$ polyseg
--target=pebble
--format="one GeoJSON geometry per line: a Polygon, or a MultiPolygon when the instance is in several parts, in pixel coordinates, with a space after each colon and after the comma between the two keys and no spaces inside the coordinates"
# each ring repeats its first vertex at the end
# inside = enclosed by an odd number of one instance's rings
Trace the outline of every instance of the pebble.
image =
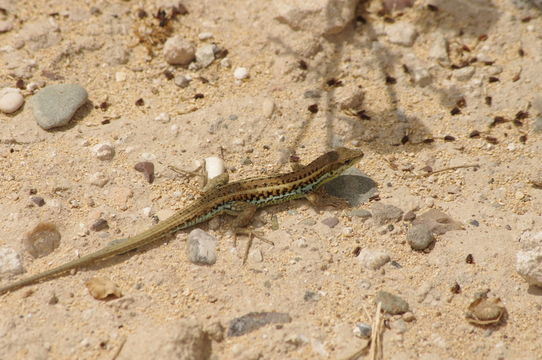
{"type": "Polygon", "coordinates": [[[275,108],[275,104],[273,100],[269,98],[267,98],[263,100],[262,105],[262,114],[264,117],[265,118],[270,119],[273,114],[275,108]]]}
{"type": "Polygon", "coordinates": [[[27,233],[23,239],[23,245],[25,249],[32,257],[37,258],[45,256],[54,251],[60,244],[61,236],[56,226],[51,223],[39,223],[33,230],[27,233]]]}
{"type": "Polygon", "coordinates": [[[106,49],[103,53],[103,61],[109,65],[115,66],[127,64],[129,60],[130,54],[128,50],[121,46],[115,44],[114,46],[110,46],[106,48],[106,49]]]}
{"type": "Polygon", "coordinates": [[[533,122],[533,131],[536,133],[542,133],[542,116],[538,116],[533,122]]]}
{"type": "Polygon", "coordinates": [[[101,188],[105,186],[109,181],[109,179],[104,173],[100,172],[95,172],[97,173],[92,174],[89,179],[91,185],[93,185],[101,188]]]}
{"type": "Polygon", "coordinates": [[[17,111],[21,107],[24,102],[24,99],[22,95],[20,90],[16,88],[4,88],[0,90],[0,111],[4,113],[13,113],[17,111]]]}
{"type": "Polygon", "coordinates": [[[307,302],[311,301],[314,302],[318,301],[321,297],[321,296],[319,293],[311,291],[306,291],[303,298],[305,302],[306,300],[307,302]]]}
{"type": "Polygon", "coordinates": [[[386,33],[390,42],[396,44],[408,47],[412,46],[417,36],[417,32],[415,26],[409,23],[401,22],[389,25],[386,29],[386,33]]]}
{"type": "Polygon", "coordinates": [[[145,178],[146,179],[148,183],[153,183],[154,179],[154,164],[151,162],[145,161],[143,162],[139,162],[135,164],[134,168],[135,170],[143,173],[145,178]]]}
{"type": "Polygon", "coordinates": [[[516,253],[516,270],[524,279],[528,284],[540,287],[542,288],[542,232],[535,233],[527,231],[521,235],[519,240],[521,248],[521,250],[516,253]]]}
{"type": "Polygon", "coordinates": [[[380,202],[376,202],[371,206],[371,210],[372,216],[376,224],[380,225],[384,225],[392,222],[396,222],[400,220],[403,215],[403,211],[395,206],[387,204],[384,204],[380,202]]]}
{"type": "Polygon", "coordinates": [[[13,26],[12,22],[8,20],[3,20],[5,21],[0,21],[0,33],[4,33],[9,31],[12,30],[13,26]]]}
{"type": "Polygon", "coordinates": [[[109,227],[107,220],[103,219],[104,218],[100,218],[96,220],[90,225],[90,230],[97,232],[100,231],[110,228],[109,227]]]}
{"type": "Polygon", "coordinates": [[[259,263],[263,262],[263,255],[260,249],[255,249],[251,250],[248,256],[248,258],[251,262],[255,263],[259,263]]]}
{"type": "Polygon", "coordinates": [[[383,266],[391,260],[390,255],[386,252],[381,250],[368,248],[363,248],[360,252],[357,258],[360,264],[364,267],[371,270],[377,270],[383,266]]]}
{"type": "Polygon", "coordinates": [[[202,41],[207,40],[213,38],[213,34],[210,32],[202,32],[198,34],[198,39],[202,41]]]}
{"type": "Polygon", "coordinates": [[[413,250],[424,250],[431,246],[435,239],[428,225],[426,224],[419,224],[411,227],[407,233],[406,237],[409,244],[413,250]]]}
{"type": "Polygon", "coordinates": [[[187,65],[195,59],[195,49],[193,44],[179,35],[170,38],[165,42],[163,50],[164,57],[167,63],[173,65],[187,65]]]}
{"type": "Polygon", "coordinates": [[[162,112],[158,114],[159,115],[155,117],[154,120],[165,124],[170,122],[170,117],[168,113],[162,112]]]}
{"type": "Polygon", "coordinates": [[[111,160],[114,156],[115,154],[115,150],[113,146],[109,143],[101,143],[103,144],[98,144],[93,147],[92,150],[94,156],[103,161],[111,160]]]}
{"type": "Polygon", "coordinates": [[[124,72],[116,72],[115,74],[115,78],[116,82],[122,82],[126,80],[127,78],[127,74],[124,72]]]}
{"type": "Polygon", "coordinates": [[[102,300],[107,298],[111,296],[116,297],[122,297],[122,293],[119,287],[107,277],[93,277],[85,282],[87,289],[92,297],[102,300]]]}
{"type": "Polygon", "coordinates": [[[335,97],[339,106],[340,110],[349,109],[360,109],[364,98],[364,94],[361,86],[353,84],[348,84],[348,85],[337,88],[335,92],[335,97]]]}
{"type": "Polygon", "coordinates": [[[448,48],[447,41],[443,34],[437,32],[432,39],[432,45],[428,53],[429,58],[438,62],[445,63],[449,63],[448,48]]]}
{"type": "Polygon", "coordinates": [[[204,68],[210,65],[215,59],[215,51],[216,45],[210,44],[199,47],[198,50],[197,48],[195,55],[196,61],[200,66],[204,68]]]}
{"type": "Polygon", "coordinates": [[[412,210],[408,210],[403,216],[403,221],[413,221],[416,217],[416,213],[412,210]]]}
{"type": "Polygon", "coordinates": [[[40,196],[32,196],[30,199],[31,201],[39,207],[41,207],[45,205],[45,200],[40,196]]]}
{"type": "Polygon", "coordinates": [[[402,334],[406,332],[408,329],[408,327],[404,319],[398,319],[392,322],[391,321],[390,327],[394,332],[398,334],[402,334]]]}
{"type": "Polygon", "coordinates": [[[174,81],[175,85],[181,88],[186,88],[190,83],[190,79],[183,75],[177,75],[174,79],[174,81]]]}
{"type": "Polygon", "coordinates": [[[186,251],[188,258],[192,263],[196,264],[211,265],[216,262],[216,246],[217,240],[212,236],[206,232],[200,229],[195,229],[190,232],[188,239],[188,243],[186,251]]]}
{"type": "Polygon", "coordinates": [[[399,315],[405,313],[409,310],[409,304],[399,296],[390,293],[385,291],[379,291],[376,296],[375,303],[381,302],[382,310],[392,315],[399,315]]]}
{"type": "Polygon", "coordinates": [[[221,58],[220,65],[225,68],[230,68],[231,66],[231,62],[229,58],[223,58],[222,60],[221,58]]]}
{"type": "Polygon", "coordinates": [[[50,129],[66,125],[71,119],[75,113],[88,99],[88,93],[84,88],[76,84],[57,84],[47,86],[39,91],[31,98],[30,102],[32,106],[33,112],[39,126],[45,129],[50,129]]]}
{"type": "Polygon", "coordinates": [[[319,99],[321,96],[321,92],[318,90],[312,90],[312,89],[304,92],[304,98],[309,99],[319,99]]]}
{"type": "Polygon", "coordinates": [[[475,72],[475,67],[471,66],[467,66],[462,68],[454,70],[453,71],[453,77],[457,80],[462,81],[466,81],[470,79],[471,79],[475,72]]]}
{"type": "Polygon", "coordinates": [[[445,213],[437,209],[429,209],[428,211],[418,216],[412,223],[414,225],[422,224],[426,224],[429,228],[432,233],[436,235],[441,235],[449,231],[458,230],[464,230],[462,224],[456,221],[450,217],[445,213]]]}
{"type": "Polygon", "coordinates": [[[353,334],[357,337],[366,338],[370,338],[372,333],[372,329],[371,325],[363,323],[357,323],[354,328],[353,330],[353,334]]]}
{"type": "Polygon", "coordinates": [[[234,71],[234,75],[235,79],[239,80],[243,80],[249,77],[249,72],[247,68],[243,67],[237,67],[234,71]]]}
{"type": "Polygon", "coordinates": [[[354,217],[358,217],[363,219],[364,221],[372,216],[371,212],[365,209],[355,209],[348,212],[348,216],[354,217]]]}
{"type": "Polygon", "coordinates": [[[321,223],[329,227],[329,228],[333,228],[339,223],[339,219],[336,217],[329,217],[322,220],[321,223]]]}
{"type": "Polygon", "coordinates": [[[0,274],[19,274],[23,272],[23,267],[21,262],[20,255],[13,249],[9,247],[0,247],[0,274]]]}
{"type": "Polygon", "coordinates": [[[234,319],[230,322],[227,333],[228,336],[240,336],[254,331],[269,324],[280,324],[292,322],[291,316],[286,313],[272,312],[251,312],[236,319],[234,319]]]}
{"type": "Polygon", "coordinates": [[[536,173],[530,175],[529,178],[529,182],[534,186],[538,188],[542,188],[542,172],[538,171],[534,172],[536,173]]]}

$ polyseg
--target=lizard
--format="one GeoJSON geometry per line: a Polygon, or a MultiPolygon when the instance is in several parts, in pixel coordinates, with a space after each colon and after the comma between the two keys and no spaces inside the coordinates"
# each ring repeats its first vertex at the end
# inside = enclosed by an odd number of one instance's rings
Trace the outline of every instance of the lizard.
{"type": "MultiPolygon", "coordinates": [[[[340,147],[323,154],[304,167],[298,163],[292,172],[266,177],[256,177],[232,182],[228,182],[227,173],[223,173],[215,182],[208,190],[204,191],[200,197],[167,219],[132,237],[116,240],[96,251],[43,272],[22,279],[0,287],[0,295],[91,264],[128,252],[159,240],[180,230],[192,227],[222,214],[233,215],[232,228],[238,233],[242,233],[241,228],[247,226],[252,220],[256,210],[263,207],[301,198],[306,198],[315,205],[344,200],[332,197],[323,191],[322,185],[339,176],[347,169],[359,162],[364,155],[361,150],[351,149],[340,147]]],[[[251,242],[253,233],[249,235],[249,247],[251,242]]]]}

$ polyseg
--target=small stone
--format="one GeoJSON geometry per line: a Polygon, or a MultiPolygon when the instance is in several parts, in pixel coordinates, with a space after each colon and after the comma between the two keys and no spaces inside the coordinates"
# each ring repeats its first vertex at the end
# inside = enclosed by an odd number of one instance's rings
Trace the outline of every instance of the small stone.
{"type": "Polygon", "coordinates": [[[389,254],[384,251],[375,249],[365,248],[362,249],[357,257],[360,264],[364,267],[371,270],[377,270],[383,266],[391,260],[389,254]]]}
{"type": "Polygon", "coordinates": [[[48,301],[48,304],[51,305],[56,305],[59,301],[59,300],[55,293],[52,293],[48,301]]]}
{"type": "Polygon", "coordinates": [[[213,34],[210,32],[201,32],[203,33],[199,33],[198,36],[199,40],[204,41],[213,38],[213,34]]]}
{"type": "Polygon", "coordinates": [[[266,98],[262,103],[262,114],[264,117],[265,118],[270,119],[272,115],[275,108],[275,104],[273,100],[268,98],[266,98]]]}
{"type": "Polygon", "coordinates": [[[348,216],[354,217],[358,217],[363,219],[364,221],[372,216],[371,212],[365,209],[355,209],[348,212],[348,216]]]}
{"type": "Polygon", "coordinates": [[[109,179],[104,173],[100,172],[96,172],[90,176],[90,184],[101,188],[105,186],[108,183],[109,179]]]}
{"type": "Polygon", "coordinates": [[[395,44],[402,45],[408,47],[412,46],[417,36],[417,32],[415,26],[409,23],[401,22],[389,25],[386,29],[386,33],[390,42],[395,44]]]}
{"type": "Polygon", "coordinates": [[[96,232],[104,230],[109,228],[109,226],[107,220],[100,218],[99,218],[91,224],[90,229],[91,230],[96,232]]]}
{"type": "Polygon", "coordinates": [[[356,110],[361,108],[364,97],[363,89],[358,85],[351,84],[349,85],[343,86],[336,89],[335,93],[335,97],[339,106],[340,110],[351,109],[356,110]]]}
{"type": "Polygon", "coordinates": [[[200,66],[204,68],[210,65],[215,59],[214,50],[216,47],[216,45],[210,44],[209,45],[205,45],[197,49],[195,55],[196,61],[200,66]]]}
{"type": "Polygon", "coordinates": [[[475,68],[472,66],[467,66],[462,68],[454,70],[453,71],[453,77],[458,80],[461,81],[465,81],[469,80],[473,76],[475,72],[475,68]]]}
{"type": "Polygon", "coordinates": [[[4,113],[13,113],[17,111],[21,107],[24,102],[24,99],[22,95],[20,90],[16,88],[4,88],[0,90],[0,111],[4,113]]]}
{"type": "Polygon", "coordinates": [[[403,221],[413,221],[416,217],[416,213],[412,210],[408,210],[403,216],[403,221]]]}
{"type": "Polygon", "coordinates": [[[222,60],[221,58],[220,65],[225,68],[230,68],[231,66],[231,62],[229,58],[223,58],[222,60]]]}
{"type": "Polygon", "coordinates": [[[5,21],[0,21],[0,33],[4,33],[9,31],[12,30],[13,26],[12,22],[7,20],[3,20],[5,21]]]}
{"type": "Polygon", "coordinates": [[[103,144],[98,144],[93,147],[92,150],[93,154],[100,160],[105,161],[110,160],[114,157],[115,153],[115,151],[113,147],[110,143],[101,143],[103,144]]]}
{"type": "Polygon", "coordinates": [[[542,288],[542,232],[535,233],[526,231],[520,237],[521,250],[516,253],[516,270],[525,280],[528,284],[542,288]]]}
{"type": "Polygon", "coordinates": [[[533,122],[533,131],[536,133],[542,133],[542,116],[538,116],[533,122]]]}
{"type": "Polygon", "coordinates": [[[0,274],[19,274],[23,272],[23,267],[21,262],[20,255],[13,249],[5,246],[0,248],[0,274]]]}
{"type": "Polygon", "coordinates": [[[448,46],[447,41],[443,34],[437,32],[433,37],[432,41],[432,45],[429,50],[428,57],[433,60],[445,64],[449,62],[448,50],[448,46]]]}
{"type": "Polygon", "coordinates": [[[371,325],[363,323],[357,323],[354,328],[353,330],[353,334],[357,337],[364,338],[370,338],[372,333],[372,329],[371,325]]]}
{"type": "Polygon", "coordinates": [[[177,75],[174,79],[174,81],[175,85],[181,88],[186,88],[190,83],[190,81],[186,76],[182,75],[177,75]]]}
{"type": "Polygon", "coordinates": [[[415,317],[413,313],[409,311],[408,311],[402,315],[403,320],[406,322],[411,322],[415,320],[415,317]]]}
{"type": "Polygon", "coordinates": [[[321,94],[319,90],[306,90],[304,94],[304,98],[309,99],[317,99],[321,97],[321,94]]]}
{"type": "Polygon", "coordinates": [[[128,63],[130,54],[128,50],[118,44],[116,44],[106,48],[103,54],[103,61],[109,65],[114,66],[123,65],[128,63]]]}
{"type": "Polygon", "coordinates": [[[213,265],[216,261],[216,246],[217,240],[212,236],[204,231],[200,229],[195,229],[190,232],[188,239],[188,243],[186,252],[189,259],[192,263],[196,264],[213,265]]]}
{"type": "Polygon", "coordinates": [[[395,333],[400,334],[401,334],[405,333],[408,329],[408,327],[404,319],[398,319],[396,320],[391,322],[390,327],[395,333]]]}
{"type": "Polygon", "coordinates": [[[122,293],[119,287],[109,279],[105,277],[94,277],[89,280],[85,282],[85,284],[91,296],[92,296],[96,299],[105,299],[111,296],[117,297],[122,297],[122,293]]]}
{"type": "Polygon", "coordinates": [[[413,250],[424,250],[428,248],[435,240],[433,235],[429,227],[425,224],[419,224],[411,227],[408,232],[406,236],[408,242],[413,250]]]}
{"type": "Polygon", "coordinates": [[[247,68],[243,67],[237,67],[234,71],[234,75],[235,79],[239,80],[243,80],[249,77],[249,72],[247,68]]]}
{"type": "Polygon", "coordinates": [[[195,52],[194,45],[189,41],[185,39],[179,35],[170,38],[165,42],[163,50],[164,57],[167,63],[173,65],[187,65],[195,59],[195,52]]]}
{"type": "Polygon", "coordinates": [[[404,313],[409,310],[409,304],[399,296],[390,293],[385,291],[379,291],[376,296],[375,303],[380,302],[383,311],[388,313],[392,315],[399,315],[404,313]]]}
{"type": "Polygon", "coordinates": [[[154,120],[165,124],[170,122],[170,117],[168,113],[162,112],[163,113],[159,113],[158,116],[155,117],[154,120]]]}
{"type": "Polygon", "coordinates": [[[542,172],[540,171],[536,171],[534,174],[530,175],[529,180],[529,181],[534,187],[538,188],[542,188],[542,172]]]}
{"type": "Polygon", "coordinates": [[[144,161],[145,162],[140,162],[135,165],[134,168],[135,170],[143,173],[145,177],[145,178],[149,183],[153,183],[154,179],[154,165],[152,162],[144,161]]]}
{"type": "Polygon", "coordinates": [[[251,250],[248,256],[248,258],[251,262],[255,263],[259,263],[263,262],[263,257],[262,253],[260,249],[254,249],[252,250],[251,250]]]}
{"type": "Polygon", "coordinates": [[[303,298],[305,300],[303,301],[311,302],[309,301],[315,302],[319,300],[321,296],[320,295],[319,293],[311,291],[306,291],[303,298]]]}
{"type": "Polygon", "coordinates": [[[51,253],[59,246],[60,242],[61,236],[55,225],[51,223],[39,223],[31,232],[27,233],[23,239],[23,245],[26,250],[32,257],[37,258],[45,256],[51,253]]]}
{"type": "Polygon", "coordinates": [[[126,80],[127,78],[127,76],[125,72],[116,72],[115,75],[115,80],[118,82],[122,82],[126,80]]]}
{"type": "Polygon", "coordinates": [[[88,93],[84,88],[76,84],[58,84],[47,86],[39,91],[31,98],[30,102],[32,106],[33,112],[39,126],[45,129],[49,129],[66,125],[71,119],[75,113],[88,99],[88,93]]]}
{"type": "Polygon", "coordinates": [[[332,228],[336,226],[339,222],[338,218],[336,217],[330,217],[326,218],[321,221],[322,223],[330,228],[332,228]]]}
{"type": "Polygon", "coordinates": [[[45,199],[44,201],[43,197],[37,196],[32,196],[30,199],[31,201],[39,207],[44,206],[45,204],[45,199]]]}
{"type": "Polygon", "coordinates": [[[240,336],[249,333],[269,324],[279,324],[288,323],[292,321],[291,317],[287,313],[271,312],[252,312],[232,320],[229,325],[227,335],[231,337],[234,336],[240,336]]]}
{"type": "Polygon", "coordinates": [[[436,235],[441,235],[449,231],[456,230],[464,230],[462,224],[454,220],[449,216],[445,213],[437,209],[431,209],[418,216],[412,223],[413,225],[424,224],[428,225],[431,232],[436,235]]]}
{"type": "Polygon", "coordinates": [[[397,222],[402,218],[403,212],[402,210],[392,205],[384,204],[380,202],[376,202],[371,206],[371,210],[372,216],[376,224],[380,225],[384,225],[393,222],[397,222]]]}

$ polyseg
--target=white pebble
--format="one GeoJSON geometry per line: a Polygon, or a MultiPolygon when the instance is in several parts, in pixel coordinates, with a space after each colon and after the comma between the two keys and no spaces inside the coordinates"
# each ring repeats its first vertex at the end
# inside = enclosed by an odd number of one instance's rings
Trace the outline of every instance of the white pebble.
{"type": "Polygon", "coordinates": [[[213,38],[213,34],[210,32],[203,32],[199,34],[198,33],[198,38],[203,41],[206,40],[213,38]]]}
{"type": "Polygon", "coordinates": [[[224,58],[220,61],[220,65],[225,68],[230,68],[231,66],[231,60],[230,62],[229,58],[224,58]]]}
{"type": "Polygon", "coordinates": [[[208,157],[206,158],[205,159],[205,167],[207,174],[207,176],[209,180],[218,176],[224,173],[225,171],[225,166],[224,162],[221,158],[217,157],[208,157]]]}
{"type": "Polygon", "coordinates": [[[412,46],[417,36],[417,32],[415,26],[409,23],[404,23],[399,22],[388,26],[386,29],[386,33],[390,42],[392,43],[401,45],[409,47],[412,46]]]}
{"type": "Polygon", "coordinates": [[[122,72],[116,72],[115,75],[115,79],[117,82],[121,82],[125,81],[127,77],[126,73],[122,72]]]}
{"type": "Polygon", "coordinates": [[[170,117],[169,114],[162,112],[156,118],[155,116],[155,120],[160,122],[163,123],[168,123],[170,121],[170,117]]]}
{"type": "Polygon", "coordinates": [[[114,157],[115,151],[113,146],[109,143],[101,143],[103,144],[98,144],[93,147],[92,151],[96,157],[100,160],[110,160],[114,157]]]}
{"type": "Polygon", "coordinates": [[[190,63],[195,57],[195,49],[192,43],[181,36],[178,35],[168,39],[164,45],[163,49],[164,57],[168,64],[175,65],[186,65],[190,63]]]}
{"type": "Polygon", "coordinates": [[[13,249],[9,247],[0,247],[0,274],[4,274],[8,273],[13,274],[19,274],[23,272],[23,267],[21,262],[20,255],[13,249]]]}
{"type": "Polygon", "coordinates": [[[234,71],[234,75],[235,79],[240,80],[242,80],[248,78],[249,74],[249,72],[247,68],[243,67],[237,67],[234,71]]]}
{"type": "Polygon", "coordinates": [[[24,99],[19,89],[15,88],[4,88],[0,90],[0,111],[6,113],[12,113],[18,110],[22,106],[24,99]]]}
{"type": "Polygon", "coordinates": [[[516,149],[516,144],[512,143],[510,143],[509,145],[508,143],[507,149],[510,151],[515,151],[516,149]]]}
{"type": "Polygon", "coordinates": [[[188,78],[188,77],[181,75],[177,75],[174,79],[174,81],[175,85],[182,88],[186,88],[189,84],[191,79],[188,78]]]}
{"type": "Polygon", "coordinates": [[[154,154],[146,152],[145,152],[140,155],[141,159],[145,161],[152,161],[156,160],[157,156],[154,154]]]}
{"type": "Polygon", "coordinates": [[[149,217],[151,213],[152,208],[150,207],[146,207],[142,209],[142,212],[145,217],[149,217]]]}

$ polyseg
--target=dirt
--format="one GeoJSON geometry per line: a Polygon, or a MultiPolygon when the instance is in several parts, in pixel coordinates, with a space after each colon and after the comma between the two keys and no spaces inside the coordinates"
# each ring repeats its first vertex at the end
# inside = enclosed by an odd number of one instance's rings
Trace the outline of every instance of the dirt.
{"type": "Polygon", "coordinates": [[[11,21],[12,29],[0,35],[2,61],[17,65],[0,67],[0,87],[24,86],[25,106],[16,113],[0,115],[0,201],[2,212],[0,246],[15,249],[20,255],[25,275],[1,274],[1,284],[45,270],[102,247],[113,240],[137,234],[184,207],[198,194],[198,181],[175,174],[168,165],[191,170],[195,159],[222,155],[233,180],[290,171],[288,160],[294,152],[304,165],[336,145],[362,149],[366,155],[357,168],[378,184],[378,196],[356,208],[369,210],[378,201],[419,215],[436,208],[464,227],[437,235],[434,245],[425,251],[413,251],[405,238],[411,222],[402,220],[381,225],[350,214],[351,210],[315,209],[301,200],[260,210],[254,224],[275,246],[256,240],[246,265],[241,264],[246,242],[241,236],[236,248],[228,227],[230,217],[200,227],[218,239],[217,263],[207,266],[191,264],[186,255],[187,231],[139,250],[0,297],[0,357],[15,359],[105,359],[146,357],[135,349],[139,342],[153,341],[149,348],[163,348],[156,330],[147,338],[144,331],[190,318],[190,328],[214,334],[211,341],[192,335],[207,350],[179,352],[181,358],[246,359],[346,359],[371,346],[352,332],[357,323],[374,324],[376,294],[383,289],[406,300],[411,311],[403,315],[383,314],[381,355],[385,359],[541,359],[542,289],[528,285],[515,269],[515,253],[521,248],[518,240],[525,231],[542,232],[542,191],[529,182],[540,173],[541,133],[535,130],[541,102],[542,47],[540,10],[526,3],[507,1],[419,1],[399,11],[383,13],[381,1],[362,2],[349,11],[352,1],[285,2],[217,1],[182,1],[188,13],[156,19],[160,3],[149,1],[72,1],[19,0],[0,2],[2,20],[11,21]],[[37,125],[28,101],[33,92],[25,87],[33,82],[38,88],[56,83],[76,83],[87,89],[89,99],[67,126],[47,131],[37,125]],[[199,46],[215,43],[232,65],[217,57],[206,69],[167,65],[162,52],[163,41],[177,34],[199,46]],[[42,222],[54,223],[61,234],[60,247],[36,260],[23,248],[23,236],[42,222]],[[216,336],[235,319],[252,312],[286,312],[293,321],[265,326],[241,336],[216,336]],[[480,293],[500,299],[507,312],[496,325],[476,326],[465,319],[467,309],[480,293]],[[90,295],[84,283],[92,277],[106,277],[117,285],[123,297],[98,300],[90,295]],[[365,269],[356,256],[361,247],[385,251],[392,260],[376,270],[365,269]],[[391,42],[389,25],[412,25],[418,33],[411,46],[391,42]],[[142,160],[154,163],[155,178],[151,185],[133,166],[142,160]],[[91,148],[108,142],[116,150],[112,160],[98,160],[91,148]],[[432,49],[444,37],[449,59],[435,59],[432,49]],[[249,69],[250,77],[237,81],[233,74],[237,66],[249,69]],[[185,88],[175,85],[174,76],[189,75],[193,78],[185,88]],[[92,185],[92,175],[100,172],[108,181],[103,187],[92,185]],[[108,228],[99,231],[89,230],[98,218],[107,220],[108,228]],[[320,221],[337,216],[339,223],[331,228],[320,221]],[[30,197],[41,196],[46,203],[39,207],[30,197]],[[36,21],[49,30],[36,35],[36,21]],[[201,32],[213,33],[211,39],[199,40],[201,32]],[[456,167],[431,175],[426,172],[456,167]],[[473,75],[463,74],[472,65],[473,75]],[[272,228],[276,216],[280,228],[272,228]]]}

